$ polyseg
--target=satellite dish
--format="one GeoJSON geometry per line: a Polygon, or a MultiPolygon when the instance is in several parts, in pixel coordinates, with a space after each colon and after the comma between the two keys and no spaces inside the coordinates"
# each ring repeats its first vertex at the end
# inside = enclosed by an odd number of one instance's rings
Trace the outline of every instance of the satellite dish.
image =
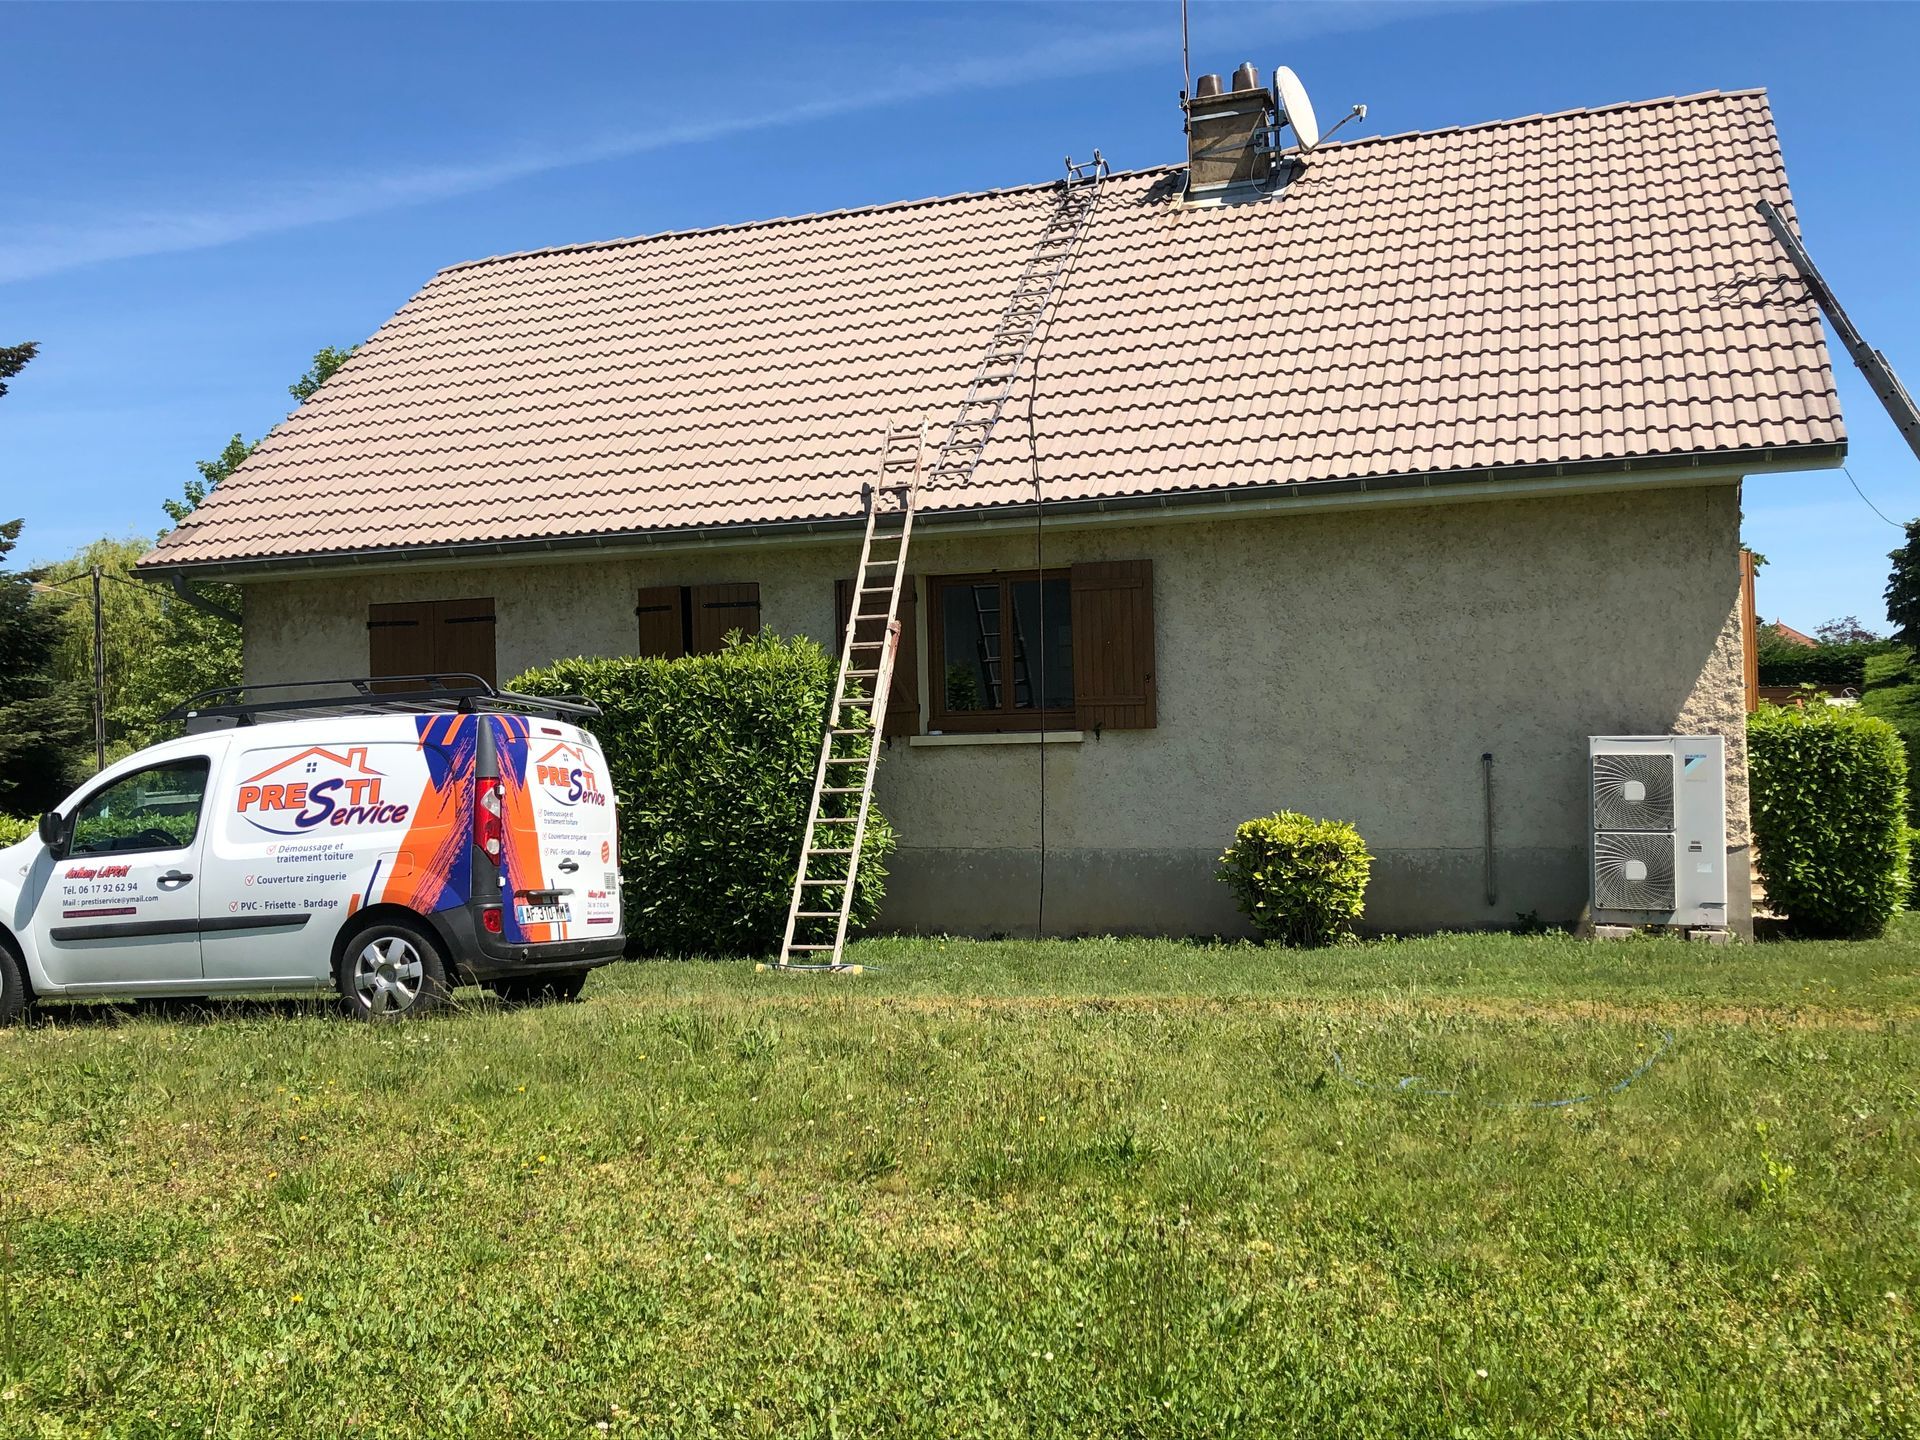
{"type": "Polygon", "coordinates": [[[1310,100],[1304,86],[1295,73],[1287,66],[1279,66],[1274,75],[1274,91],[1280,123],[1292,126],[1300,149],[1311,150],[1321,139],[1320,129],[1310,100]]]}

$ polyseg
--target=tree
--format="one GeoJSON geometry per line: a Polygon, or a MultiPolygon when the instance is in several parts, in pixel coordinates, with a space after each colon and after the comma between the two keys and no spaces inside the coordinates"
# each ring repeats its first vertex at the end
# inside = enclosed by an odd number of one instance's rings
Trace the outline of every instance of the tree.
{"type": "MultiPolygon", "coordinates": [[[[176,525],[183,523],[219,483],[229,477],[248,457],[258,442],[249,442],[236,432],[214,460],[195,462],[201,479],[186,482],[182,500],[163,500],[163,508],[176,525]]],[[[315,353],[311,367],[289,386],[289,393],[303,404],[357,352],[358,346],[341,349],[329,346],[315,353]]]]}
{"type": "Polygon", "coordinates": [[[1848,644],[1871,643],[1879,641],[1882,637],[1862,624],[1857,616],[1848,615],[1830,620],[1816,627],[1815,636],[1822,644],[1848,644]]]}
{"type": "MultiPolygon", "coordinates": [[[[216,611],[239,614],[243,600],[238,586],[190,579],[185,583],[188,594],[211,610],[180,596],[157,590],[146,628],[122,639],[109,610],[109,652],[121,651],[117,661],[110,660],[108,695],[110,732],[117,737],[116,749],[137,748],[168,736],[172,729],[163,717],[181,701],[201,691],[240,684],[242,676],[241,627],[216,611]]],[[[214,458],[195,462],[196,476],[184,482],[180,498],[162,500],[162,507],[175,526],[186,523],[212,492],[241,466],[257,445],[236,432],[214,458]]],[[[327,346],[315,354],[311,366],[288,389],[301,402],[311,397],[355,352],[327,346]]],[[[84,554],[73,561],[83,572],[89,563],[84,554]]]]}
{"type": "MultiPolygon", "coordinates": [[[[183,700],[206,690],[238,685],[242,678],[242,633],[239,625],[176,594],[168,597],[150,643],[141,646],[129,664],[114,717],[125,741],[136,748],[154,742],[170,733],[165,715],[183,700]]],[[[181,499],[164,499],[161,506],[176,524],[184,524],[211,492],[237,469],[257,444],[235,434],[215,459],[196,462],[198,477],[184,482],[181,499]]],[[[242,606],[239,588],[218,582],[187,580],[186,592],[207,606],[237,614],[242,606]]]]}
{"type": "Polygon", "coordinates": [[[1888,617],[1895,627],[1892,638],[1909,647],[1920,648],[1920,519],[1915,519],[1905,526],[1905,544],[1888,555],[1893,564],[1884,596],[1888,617]]]}
{"type": "Polygon", "coordinates": [[[0,346],[0,395],[5,395],[8,390],[7,381],[15,377],[38,353],[38,342],[29,341],[15,346],[0,346]]]}
{"type": "MultiPolygon", "coordinates": [[[[0,568],[0,813],[35,815],[59,803],[82,771],[91,729],[86,696],[58,683],[53,674],[54,653],[59,641],[59,620],[53,608],[36,596],[30,576],[0,568]]],[[[24,523],[17,519],[0,525],[0,563],[16,546],[24,523]]]]}
{"type": "Polygon", "coordinates": [[[346,364],[359,347],[355,346],[343,350],[331,346],[323,348],[315,354],[311,368],[289,387],[289,393],[302,403],[309,399],[330,377],[346,364]]]}
{"type": "Polygon", "coordinates": [[[1764,672],[1779,664],[1790,664],[1800,660],[1809,652],[1806,645],[1786,638],[1778,623],[1768,623],[1758,626],[1756,638],[1756,663],[1764,672]]]}
{"type": "Polygon", "coordinates": [[[162,507],[176,525],[184,523],[216,485],[230,476],[249,455],[257,442],[247,442],[236,432],[215,459],[195,462],[200,479],[187,481],[183,487],[183,497],[179,500],[162,500],[162,507]]]}
{"type": "Polygon", "coordinates": [[[97,564],[104,577],[101,585],[105,704],[111,760],[131,748],[123,743],[128,680],[159,633],[169,598],[162,588],[133,580],[133,566],[150,547],[144,539],[103,539],[91,543],[67,559],[42,567],[37,576],[45,585],[60,587],[58,641],[52,660],[52,674],[61,687],[90,697],[94,680],[94,634],[89,571],[97,564]]]}

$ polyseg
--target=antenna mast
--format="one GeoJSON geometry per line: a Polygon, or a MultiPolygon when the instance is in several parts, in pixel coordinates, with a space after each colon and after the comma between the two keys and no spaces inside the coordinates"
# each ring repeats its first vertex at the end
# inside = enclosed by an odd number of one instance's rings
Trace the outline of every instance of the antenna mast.
{"type": "Polygon", "coordinates": [[[1188,10],[1188,0],[1180,0],[1182,43],[1183,77],[1182,101],[1184,115],[1185,103],[1191,96],[1192,88],[1190,61],[1188,10]]]}

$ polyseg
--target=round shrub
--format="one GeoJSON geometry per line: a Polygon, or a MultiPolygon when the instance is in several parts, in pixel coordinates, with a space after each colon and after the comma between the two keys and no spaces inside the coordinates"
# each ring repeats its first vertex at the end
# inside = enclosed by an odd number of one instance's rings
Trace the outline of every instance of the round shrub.
{"type": "Polygon", "coordinates": [[[1879,934],[1906,895],[1909,863],[1905,756],[1897,732],[1886,721],[1849,708],[1811,702],[1803,707],[1761,706],[1748,725],[1755,860],[1772,907],[1786,916],[1797,931],[1816,936],[1861,937],[1879,934]]]}
{"type": "Polygon", "coordinates": [[[1295,812],[1282,812],[1239,825],[1231,846],[1223,853],[1218,877],[1231,889],[1241,910],[1264,940],[1298,946],[1319,946],[1352,940],[1356,921],[1361,917],[1372,858],[1356,828],[1344,821],[1317,820],[1295,812]]]}

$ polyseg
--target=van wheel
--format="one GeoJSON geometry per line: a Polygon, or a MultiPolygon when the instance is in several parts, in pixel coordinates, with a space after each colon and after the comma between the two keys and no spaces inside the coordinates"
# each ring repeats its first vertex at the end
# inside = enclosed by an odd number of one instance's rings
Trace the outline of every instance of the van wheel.
{"type": "Polygon", "coordinates": [[[511,1005],[572,1002],[578,999],[585,984],[588,971],[581,970],[518,978],[499,979],[489,982],[489,987],[498,998],[511,1005]]]}
{"type": "Polygon", "coordinates": [[[10,1024],[21,1017],[30,999],[22,959],[5,938],[0,938],[0,1025],[10,1024]]]}
{"type": "Polygon", "coordinates": [[[450,995],[448,972],[438,946],[423,927],[396,918],[376,920],[353,934],[343,947],[337,977],[342,1009],[350,1018],[375,1021],[422,1014],[442,1005],[450,995]]]}

